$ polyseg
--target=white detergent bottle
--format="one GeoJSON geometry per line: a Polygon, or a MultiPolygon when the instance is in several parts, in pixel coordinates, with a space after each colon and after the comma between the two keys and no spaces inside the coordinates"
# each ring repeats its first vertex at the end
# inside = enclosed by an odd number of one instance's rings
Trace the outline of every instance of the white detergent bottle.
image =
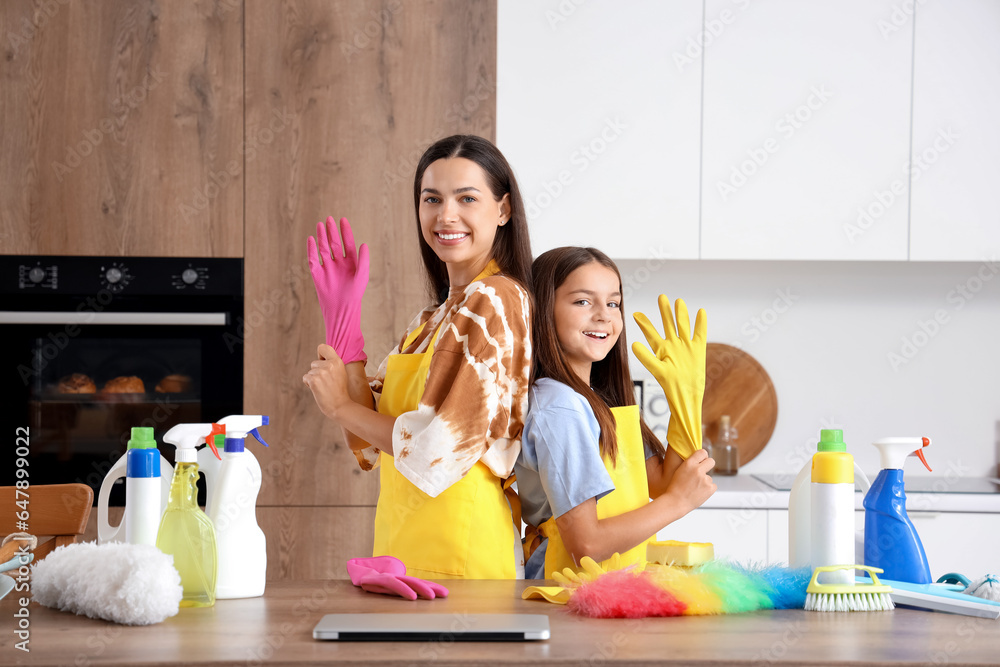
{"type": "Polygon", "coordinates": [[[102,483],[98,496],[98,543],[117,542],[154,545],[160,520],[168,501],[173,468],[157,449],[152,427],[133,427],[127,446],[127,452],[111,468],[102,483]],[[112,488],[115,482],[124,476],[126,483],[126,504],[121,523],[117,526],[110,526],[108,505],[112,488]]]}
{"type": "MultiPolygon", "coordinates": [[[[841,429],[822,429],[817,452],[800,471],[792,485],[789,498],[788,516],[789,528],[789,566],[793,568],[856,563],[863,559],[863,532],[854,529],[854,495],[855,479],[865,493],[871,487],[868,478],[847,452],[841,429]],[[845,559],[841,562],[824,562],[833,558],[845,559]]],[[[849,570],[825,574],[823,583],[854,582],[854,573],[849,570]]]]}
{"type": "Polygon", "coordinates": [[[256,429],[269,423],[268,415],[230,415],[218,421],[226,427],[226,438],[222,461],[215,479],[208,475],[208,482],[211,495],[209,514],[216,528],[220,566],[217,587],[217,599],[227,599],[263,596],[266,580],[266,538],[256,520],[256,503],[262,480],[261,467],[255,456],[245,448],[245,438],[251,434],[263,445],[268,446],[256,429]]]}

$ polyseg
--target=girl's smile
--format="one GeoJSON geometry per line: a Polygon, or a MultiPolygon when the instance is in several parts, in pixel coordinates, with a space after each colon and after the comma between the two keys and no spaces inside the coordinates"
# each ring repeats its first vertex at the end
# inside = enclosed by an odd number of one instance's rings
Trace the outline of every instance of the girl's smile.
{"type": "Polygon", "coordinates": [[[555,302],[554,315],[557,338],[567,361],[579,377],[589,384],[592,364],[605,358],[617,341],[623,326],[620,304],[621,298],[619,280],[614,271],[596,262],[592,262],[576,268],[555,291],[555,302]]]}

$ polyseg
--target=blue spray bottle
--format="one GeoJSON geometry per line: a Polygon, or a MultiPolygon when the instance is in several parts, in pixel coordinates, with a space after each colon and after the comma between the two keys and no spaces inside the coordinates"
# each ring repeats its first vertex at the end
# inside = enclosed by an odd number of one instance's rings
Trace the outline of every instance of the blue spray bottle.
{"type": "Polygon", "coordinates": [[[883,438],[873,443],[880,451],[882,469],[864,499],[865,517],[864,565],[882,568],[885,579],[922,584],[927,584],[932,582],[927,558],[920,538],[906,511],[903,472],[904,462],[909,455],[916,455],[927,469],[931,470],[922,452],[922,448],[930,445],[930,439],[911,437],[883,438]]]}

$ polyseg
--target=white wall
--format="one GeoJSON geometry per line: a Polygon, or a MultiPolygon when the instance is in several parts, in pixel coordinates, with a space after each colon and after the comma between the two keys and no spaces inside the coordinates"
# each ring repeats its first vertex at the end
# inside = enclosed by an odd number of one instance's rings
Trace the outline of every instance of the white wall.
{"type": "MultiPolygon", "coordinates": [[[[709,320],[709,341],[737,345],[757,359],[769,373],[777,391],[779,410],[777,425],[768,446],[740,472],[796,471],[813,451],[821,428],[842,428],[848,449],[867,473],[878,472],[877,451],[869,444],[878,437],[908,435],[931,437],[932,445],[924,452],[935,473],[965,476],[995,476],[1000,448],[1000,257],[979,263],[684,261],[654,259],[619,261],[625,287],[629,342],[642,339],[630,313],[640,309],[657,322],[656,299],[659,293],[684,298],[692,312],[704,306],[709,320]]],[[[907,474],[928,474],[915,458],[908,462],[907,474]]],[[[633,360],[634,377],[651,377],[633,360]]],[[[566,244],[575,243],[568,230],[566,244]]]]}

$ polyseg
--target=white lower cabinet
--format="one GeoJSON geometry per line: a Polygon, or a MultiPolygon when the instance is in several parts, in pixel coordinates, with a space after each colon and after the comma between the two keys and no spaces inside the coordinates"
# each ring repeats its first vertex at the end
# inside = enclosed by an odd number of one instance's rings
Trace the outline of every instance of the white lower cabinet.
{"type": "Polygon", "coordinates": [[[944,574],[954,572],[961,573],[974,580],[986,574],[1000,574],[1000,514],[981,513],[919,512],[910,511],[909,515],[922,541],[928,560],[932,576],[935,580],[944,574]]]}
{"type": "MultiPolygon", "coordinates": [[[[788,564],[788,511],[781,509],[712,509],[697,509],[660,531],[656,539],[714,543],[716,558],[726,558],[742,564],[788,564]]],[[[973,580],[986,574],[1000,574],[1000,514],[991,513],[910,511],[909,515],[922,541],[934,580],[950,572],[961,573],[973,580]]],[[[863,560],[863,548],[860,542],[864,525],[864,511],[856,511],[855,524],[858,530],[858,563],[863,560]]]]}
{"type": "MultiPolygon", "coordinates": [[[[1000,514],[963,512],[932,512],[908,511],[909,515],[920,537],[926,553],[932,576],[935,580],[946,573],[957,572],[974,579],[989,573],[1000,574],[1000,514]]],[[[767,559],[768,563],[787,563],[788,549],[787,510],[768,510],[767,559]]],[[[864,531],[864,511],[855,511],[855,524],[859,531],[864,531]]]]}
{"type": "Polygon", "coordinates": [[[760,564],[768,561],[768,510],[748,508],[742,509],[697,509],[657,533],[657,540],[676,540],[688,542],[708,542],[713,543],[716,558],[725,558],[743,564],[760,564]]]}

